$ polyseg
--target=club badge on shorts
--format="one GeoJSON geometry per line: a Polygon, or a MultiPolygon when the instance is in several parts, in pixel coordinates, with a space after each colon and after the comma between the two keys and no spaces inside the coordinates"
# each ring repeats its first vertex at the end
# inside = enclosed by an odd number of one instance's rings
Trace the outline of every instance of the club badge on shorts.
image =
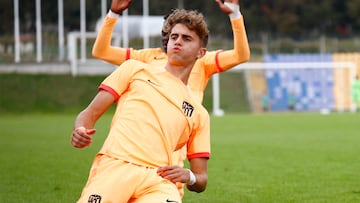
{"type": "Polygon", "coordinates": [[[94,195],[90,195],[88,201],[88,203],[101,203],[101,196],[100,195],[92,194],[94,195]]]}

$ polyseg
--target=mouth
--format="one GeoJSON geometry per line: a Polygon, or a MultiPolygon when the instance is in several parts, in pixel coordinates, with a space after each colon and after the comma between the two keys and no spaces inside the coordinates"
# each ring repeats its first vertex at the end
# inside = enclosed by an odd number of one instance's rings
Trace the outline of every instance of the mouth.
{"type": "Polygon", "coordinates": [[[175,47],[174,46],[173,51],[177,52],[181,50],[179,47],[175,47]]]}

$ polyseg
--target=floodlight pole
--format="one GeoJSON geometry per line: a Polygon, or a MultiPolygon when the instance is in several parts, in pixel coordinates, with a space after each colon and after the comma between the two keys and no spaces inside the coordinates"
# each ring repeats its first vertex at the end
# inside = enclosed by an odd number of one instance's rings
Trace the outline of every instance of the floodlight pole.
{"type": "Polygon", "coordinates": [[[64,59],[64,24],[63,7],[63,0],[58,0],[58,43],[59,57],[59,61],[63,61],[64,59]]]}
{"type": "Polygon", "coordinates": [[[101,15],[102,19],[104,19],[107,12],[107,4],[106,0],[101,0],[101,15]]]}
{"type": "Polygon", "coordinates": [[[81,62],[83,62],[83,64],[86,60],[86,0],[80,0],[80,25],[81,43],[81,62]]]}
{"type": "Polygon", "coordinates": [[[42,62],[42,35],[41,18],[41,0],[36,0],[36,34],[37,52],[37,62],[42,62]]]}
{"type": "Polygon", "coordinates": [[[122,17],[122,29],[123,27],[122,32],[122,45],[124,48],[128,48],[129,44],[129,38],[128,23],[129,25],[128,18],[128,10],[127,8],[124,12],[123,10],[122,17]]]}
{"type": "Polygon", "coordinates": [[[143,23],[142,27],[143,31],[143,48],[149,48],[149,42],[148,21],[147,23],[149,16],[149,0],[143,0],[143,23]]]}
{"type": "Polygon", "coordinates": [[[184,0],[178,0],[178,7],[179,9],[183,9],[184,7],[184,0]]]}
{"type": "Polygon", "coordinates": [[[14,39],[14,47],[15,55],[14,59],[15,63],[19,63],[20,61],[20,40],[19,17],[19,0],[14,0],[14,39]]]}

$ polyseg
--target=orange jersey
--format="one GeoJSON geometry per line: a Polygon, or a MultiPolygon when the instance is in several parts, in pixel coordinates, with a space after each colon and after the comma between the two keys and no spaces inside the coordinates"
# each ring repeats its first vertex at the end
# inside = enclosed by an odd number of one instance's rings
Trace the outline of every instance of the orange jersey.
{"type": "MultiPolygon", "coordinates": [[[[210,157],[210,122],[209,116],[206,110],[192,94],[180,79],[177,78],[167,71],[162,67],[154,66],[133,60],[127,60],[121,67],[117,69],[103,81],[99,88],[100,91],[103,90],[110,92],[117,100],[117,107],[111,125],[108,137],[100,151],[100,153],[135,164],[152,167],[157,167],[165,165],[172,165],[173,163],[173,152],[187,144],[187,156],[189,159],[197,157],[210,157]]],[[[174,160],[177,164],[179,160],[174,160]]]]}
{"type": "MultiPolygon", "coordinates": [[[[202,102],[203,97],[203,93],[210,78],[213,74],[225,71],[239,64],[248,61],[250,56],[250,51],[243,19],[242,16],[236,19],[231,19],[231,23],[233,31],[234,41],[234,49],[225,51],[221,50],[213,51],[208,51],[205,56],[197,60],[193,68],[188,81],[188,84],[196,97],[202,102]]],[[[133,59],[141,61],[145,63],[160,65],[165,66],[167,58],[166,54],[162,50],[161,48],[156,48],[136,50],[131,48],[123,48],[110,46],[112,35],[112,31],[118,18],[113,18],[106,16],[98,34],[98,36],[94,44],[93,51],[93,55],[97,58],[104,60],[113,64],[118,65],[129,59],[133,59]]]]}

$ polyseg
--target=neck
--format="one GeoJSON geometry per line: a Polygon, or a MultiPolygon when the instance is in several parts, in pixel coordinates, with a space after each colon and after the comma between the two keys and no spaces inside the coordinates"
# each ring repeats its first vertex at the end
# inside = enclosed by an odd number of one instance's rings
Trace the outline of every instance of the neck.
{"type": "Polygon", "coordinates": [[[173,75],[181,80],[186,85],[187,85],[189,76],[190,76],[191,71],[195,62],[191,64],[187,65],[186,66],[177,64],[173,64],[169,62],[168,62],[165,67],[165,69],[173,75]]]}

